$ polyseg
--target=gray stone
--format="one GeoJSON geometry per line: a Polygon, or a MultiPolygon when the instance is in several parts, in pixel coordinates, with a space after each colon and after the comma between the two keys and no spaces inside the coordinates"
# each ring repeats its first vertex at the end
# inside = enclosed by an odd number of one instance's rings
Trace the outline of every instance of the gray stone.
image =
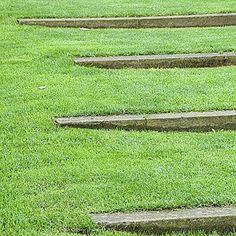
{"type": "Polygon", "coordinates": [[[104,129],[113,129],[115,128],[129,130],[145,130],[168,131],[207,131],[223,129],[227,130],[229,129],[236,130],[236,110],[229,110],[227,111],[219,111],[197,112],[173,113],[164,113],[141,115],[120,115],[102,116],[76,117],[60,118],[56,118],[56,123],[61,126],[69,126],[81,128],[104,129]]]}
{"type": "Polygon", "coordinates": [[[90,129],[96,128],[94,129],[101,128],[108,129],[117,128],[129,130],[132,129],[141,130],[142,128],[143,130],[146,125],[146,119],[143,117],[139,115],[116,115],[112,116],[100,116],[80,117],[60,118],[56,118],[56,123],[60,125],[61,126],[69,126],[83,128],[92,128],[90,129]]]}
{"type": "Polygon", "coordinates": [[[148,28],[179,27],[202,27],[219,26],[223,26],[236,25],[236,13],[230,13],[226,14],[209,14],[197,15],[163,16],[139,17],[122,17],[100,18],[55,18],[33,19],[18,19],[19,24],[38,25],[53,27],[68,27],[91,28],[148,28]]]}
{"type": "Polygon", "coordinates": [[[74,62],[81,66],[92,66],[102,68],[118,69],[131,67],[134,68],[172,68],[177,67],[181,68],[190,67],[215,67],[232,65],[236,65],[236,52],[225,52],[223,53],[207,53],[185,54],[175,54],[153,55],[126,56],[120,56],[98,57],[75,57],[74,62]]]}
{"type": "Polygon", "coordinates": [[[112,229],[116,230],[142,233],[157,234],[175,231],[184,231],[191,230],[189,231],[203,230],[207,232],[216,231],[224,233],[233,232],[236,228],[236,206],[228,206],[226,207],[207,207],[203,208],[183,209],[172,210],[154,211],[143,212],[121,213],[113,213],[93,214],[92,219],[95,223],[103,226],[108,229],[112,229]]]}

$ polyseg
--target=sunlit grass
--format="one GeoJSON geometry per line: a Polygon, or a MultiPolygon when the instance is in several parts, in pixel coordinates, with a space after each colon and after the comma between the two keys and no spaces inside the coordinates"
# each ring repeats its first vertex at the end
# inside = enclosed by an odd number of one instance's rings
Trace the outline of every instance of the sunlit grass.
{"type": "MultiPolygon", "coordinates": [[[[188,69],[108,70],[75,66],[72,59],[74,55],[84,56],[159,53],[212,52],[235,51],[235,27],[213,28],[122,30],[116,29],[81,31],[77,29],[68,29],[21,26],[16,24],[16,18],[26,16],[82,16],[174,14],[235,11],[234,1],[195,1],[191,6],[185,1],[138,1],[134,3],[130,1],[98,1],[37,1],[31,0],[14,2],[7,0],[0,2],[1,13],[0,38],[0,171],[0,235],[70,235],[76,232],[92,231],[94,235],[134,235],[125,233],[103,232],[91,223],[89,213],[94,212],[133,211],[137,209],[155,209],[209,205],[236,204],[236,155],[236,133],[232,131],[224,131],[205,133],[174,133],[110,131],[99,130],[63,129],[56,127],[53,120],[55,116],[88,114],[139,113],[178,111],[236,109],[236,67],[188,69]]],[[[205,235],[201,233],[188,235],[205,235]]]]}

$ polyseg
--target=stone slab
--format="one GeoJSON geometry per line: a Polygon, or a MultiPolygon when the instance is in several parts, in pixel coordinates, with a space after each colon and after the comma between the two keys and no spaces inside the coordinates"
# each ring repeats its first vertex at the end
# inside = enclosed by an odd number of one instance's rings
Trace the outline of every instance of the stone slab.
{"type": "Polygon", "coordinates": [[[82,66],[94,67],[103,68],[117,69],[126,68],[172,68],[179,67],[177,68],[198,67],[216,67],[223,66],[236,65],[236,52],[226,52],[222,53],[204,53],[182,54],[175,54],[153,55],[126,56],[120,56],[98,57],[75,57],[74,60],[75,64],[82,66]]]}
{"type": "Polygon", "coordinates": [[[55,122],[61,126],[69,126],[83,128],[87,128],[96,129],[100,128],[107,129],[111,129],[118,128],[127,130],[131,130],[133,129],[138,130],[142,130],[146,125],[146,119],[143,117],[139,115],[115,115],[111,116],[103,116],[77,117],[61,118],[57,118],[55,122]]]}
{"type": "Polygon", "coordinates": [[[142,115],[122,115],[100,116],[90,116],[74,117],[56,118],[55,121],[59,126],[68,126],[81,128],[100,129],[111,129],[138,130],[145,130],[168,131],[207,131],[223,129],[226,130],[236,130],[236,110],[229,110],[227,111],[219,111],[197,112],[173,113],[162,113],[142,115]]]}
{"type": "Polygon", "coordinates": [[[39,25],[53,27],[69,27],[92,28],[153,28],[176,27],[202,27],[225,26],[236,25],[236,13],[229,13],[227,14],[214,14],[192,15],[164,16],[138,17],[121,17],[99,18],[45,18],[39,19],[35,18],[29,19],[18,19],[18,23],[22,24],[33,25],[39,25]]]}
{"type": "Polygon", "coordinates": [[[233,232],[236,228],[236,206],[226,206],[224,207],[206,207],[202,208],[182,209],[173,210],[153,211],[142,212],[122,213],[112,213],[94,214],[91,216],[93,221],[97,224],[101,225],[108,229],[132,232],[155,234],[177,231],[190,231],[203,230],[208,232],[215,231],[224,233],[229,232],[233,232]]]}

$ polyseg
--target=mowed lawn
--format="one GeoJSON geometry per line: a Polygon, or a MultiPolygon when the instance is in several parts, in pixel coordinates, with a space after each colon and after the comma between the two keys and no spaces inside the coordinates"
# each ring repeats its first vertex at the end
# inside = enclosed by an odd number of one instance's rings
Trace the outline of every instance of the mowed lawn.
{"type": "MultiPolygon", "coordinates": [[[[150,0],[127,1],[121,0],[60,0],[56,1],[36,0],[24,0],[15,1],[5,0],[0,2],[0,169],[0,235],[76,235],[90,231],[92,235],[111,236],[130,236],[135,234],[106,232],[99,229],[91,222],[89,214],[93,212],[109,212],[186,207],[236,204],[236,131],[221,131],[205,133],[172,132],[168,133],[58,128],[54,123],[54,117],[72,115],[141,113],[181,111],[193,111],[236,109],[236,67],[177,69],[136,69],[110,70],[80,67],[73,64],[73,56],[121,55],[168,53],[215,52],[236,51],[236,27],[169,29],[108,29],[83,31],[79,29],[49,28],[18,25],[15,20],[19,17],[40,17],[113,16],[154,15],[229,12],[236,12],[235,0],[158,1],[150,0]]],[[[187,235],[204,235],[203,233],[187,235]]]]}

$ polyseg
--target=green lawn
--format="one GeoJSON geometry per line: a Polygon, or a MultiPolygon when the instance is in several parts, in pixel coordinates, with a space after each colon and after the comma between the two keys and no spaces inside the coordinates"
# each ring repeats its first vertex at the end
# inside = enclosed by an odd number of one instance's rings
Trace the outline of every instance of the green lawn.
{"type": "Polygon", "coordinates": [[[170,0],[118,0],[67,0],[57,0],[52,1],[46,0],[21,0],[15,1],[5,0],[1,1],[0,5],[4,10],[4,12],[10,15],[26,17],[39,16],[55,17],[56,16],[84,16],[130,16],[161,15],[191,14],[211,13],[215,13],[236,12],[235,0],[197,0],[193,1],[187,0],[180,0],[176,1],[170,0]]]}
{"type": "Polygon", "coordinates": [[[215,12],[236,12],[235,1],[203,0],[191,1],[156,1],[152,0],[120,1],[82,0],[60,0],[56,1],[36,0],[24,0],[15,1],[5,0],[0,2],[0,103],[0,235],[54,235],[67,236],[84,230],[93,231],[93,235],[110,236],[131,236],[131,234],[98,231],[90,220],[89,213],[96,212],[133,211],[137,209],[155,209],[212,205],[236,204],[236,131],[224,131],[205,133],[180,133],[136,132],[56,128],[53,118],[57,116],[90,114],[137,113],[225,109],[236,109],[236,67],[189,69],[143,69],[109,70],[79,67],[73,64],[73,56],[153,54],[160,53],[213,52],[236,51],[236,27],[172,29],[111,29],[82,31],[78,29],[69,29],[23,26],[16,24],[16,18],[34,16],[85,16],[181,14],[215,12]]]}

